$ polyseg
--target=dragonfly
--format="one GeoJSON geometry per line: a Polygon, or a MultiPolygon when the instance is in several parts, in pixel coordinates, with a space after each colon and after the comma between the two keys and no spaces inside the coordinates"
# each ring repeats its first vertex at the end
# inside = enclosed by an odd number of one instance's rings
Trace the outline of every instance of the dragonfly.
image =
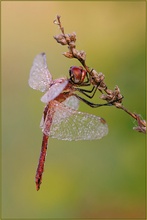
{"type": "MultiPolygon", "coordinates": [[[[45,93],[41,98],[41,100],[45,105],[42,118],[40,124],[42,131],[43,135],[40,156],[36,173],[35,180],[36,186],[36,190],[38,191],[42,182],[42,175],[43,175],[49,137],[54,138],[61,140],[75,141],[82,140],[94,140],[99,139],[103,137],[108,134],[108,126],[105,120],[98,116],[84,112],[78,111],[79,105],[80,100],[88,104],[86,99],[81,98],[76,92],[81,90],[78,88],[89,84],[86,71],[81,67],[71,67],[69,71],[69,78],[59,78],[54,80],[48,68],[45,53],[39,53],[34,59],[33,64],[31,68],[28,82],[30,87],[34,89],[45,93]]],[[[97,104],[97,106],[101,106],[106,104],[97,104]]]]}

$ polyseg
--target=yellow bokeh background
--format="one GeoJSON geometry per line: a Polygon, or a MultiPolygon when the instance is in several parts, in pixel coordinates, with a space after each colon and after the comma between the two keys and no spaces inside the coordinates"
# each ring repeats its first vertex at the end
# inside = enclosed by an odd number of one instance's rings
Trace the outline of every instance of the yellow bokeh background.
{"type": "MultiPolygon", "coordinates": [[[[1,6],[1,53],[2,75],[1,79],[2,93],[2,209],[2,217],[9,219],[69,218],[145,218],[145,135],[132,130],[135,121],[122,111],[112,107],[105,107],[93,109],[81,103],[79,110],[104,117],[109,127],[109,134],[101,140],[72,142],[50,139],[41,189],[37,192],[35,188],[34,177],[39,157],[42,135],[39,125],[44,106],[40,101],[41,92],[30,89],[28,85],[29,72],[34,58],[39,52],[46,52],[48,65],[53,78],[68,77],[68,68],[73,65],[81,65],[75,60],[66,58],[61,54],[68,49],[58,44],[52,37],[60,33],[59,28],[52,23],[58,13],[61,17],[66,34],[75,31],[77,35],[77,49],[86,51],[87,57],[87,65],[105,74],[105,83],[111,89],[118,85],[124,97],[124,105],[131,111],[141,114],[145,119],[145,9],[145,1],[139,1],[54,1],[2,1],[1,6]]],[[[98,92],[93,102],[100,102],[98,92]]]]}

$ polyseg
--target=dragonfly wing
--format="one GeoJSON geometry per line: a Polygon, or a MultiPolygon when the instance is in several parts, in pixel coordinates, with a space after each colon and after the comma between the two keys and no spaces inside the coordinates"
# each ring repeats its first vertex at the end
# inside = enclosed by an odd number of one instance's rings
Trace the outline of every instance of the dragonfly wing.
{"type": "Polygon", "coordinates": [[[63,79],[62,77],[61,81],[59,78],[58,82],[55,83],[51,86],[50,87],[46,93],[41,97],[41,101],[44,103],[47,103],[54,99],[61,93],[68,83],[68,80],[67,79],[63,79]]]}
{"type": "Polygon", "coordinates": [[[73,95],[69,97],[64,101],[62,103],[66,106],[75,110],[77,110],[79,107],[79,99],[78,99],[74,96],[73,95]]]}
{"type": "Polygon", "coordinates": [[[45,134],[51,137],[63,140],[70,140],[68,141],[75,140],[90,140],[99,139],[108,134],[108,127],[104,119],[94,115],[82,112],[79,112],[75,110],[65,106],[65,105],[54,100],[52,106],[54,110],[54,113],[51,126],[50,131],[47,131],[46,126],[46,120],[44,123],[42,127],[42,131],[47,133],[45,134]]]}
{"type": "Polygon", "coordinates": [[[29,80],[28,82],[30,87],[34,89],[39,90],[43,92],[47,91],[52,81],[52,77],[48,69],[46,61],[46,57],[45,53],[40,53],[42,54],[39,54],[35,57],[32,68],[31,67],[29,80]]]}

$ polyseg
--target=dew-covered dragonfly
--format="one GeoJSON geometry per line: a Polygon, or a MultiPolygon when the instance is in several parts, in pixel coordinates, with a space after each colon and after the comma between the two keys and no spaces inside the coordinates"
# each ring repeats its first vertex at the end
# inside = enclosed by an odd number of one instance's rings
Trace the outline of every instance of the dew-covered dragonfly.
{"type": "Polygon", "coordinates": [[[32,67],[30,71],[29,82],[29,86],[34,89],[39,90],[46,93],[42,96],[41,100],[45,105],[43,114],[40,125],[43,135],[40,157],[36,173],[35,179],[36,185],[36,189],[39,190],[42,182],[42,175],[44,170],[44,166],[47,149],[48,141],[48,137],[56,138],[62,140],[69,140],[67,141],[76,140],[92,140],[99,139],[108,134],[108,127],[104,119],[100,117],[90,114],[78,111],[80,97],[75,93],[77,91],[77,87],[80,86],[85,85],[84,81],[86,76],[86,72],[80,67],[71,67],[69,73],[70,71],[70,78],[61,78],[53,80],[52,76],[48,69],[46,59],[45,53],[41,53],[35,57],[32,67]]]}

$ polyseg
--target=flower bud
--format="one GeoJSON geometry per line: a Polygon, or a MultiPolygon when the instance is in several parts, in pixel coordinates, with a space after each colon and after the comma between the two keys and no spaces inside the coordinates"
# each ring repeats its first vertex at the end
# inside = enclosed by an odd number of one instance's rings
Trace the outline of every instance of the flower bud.
{"type": "Polygon", "coordinates": [[[106,100],[107,100],[107,95],[106,94],[102,94],[100,97],[101,99],[106,100]]]}
{"type": "Polygon", "coordinates": [[[76,33],[74,31],[73,33],[69,34],[70,40],[75,42],[76,40],[76,33]]]}
{"type": "Polygon", "coordinates": [[[83,61],[84,60],[85,62],[86,58],[86,53],[84,51],[80,51],[80,55],[83,61]]]}
{"type": "Polygon", "coordinates": [[[69,44],[70,48],[75,48],[76,46],[74,41],[71,41],[69,44]]]}
{"type": "Polygon", "coordinates": [[[71,40],[69,34],[65,34],[65,38],[67,42],[70,42],[71,40]]]}
{"type": "Polygon", "coordinates": [[[63,55],[68,58],[74,58],[73,54],[70,52],[64,52],[63,55]]]}
{"type": "Polygon", "coordinates": [[[63,45],[67,45],[66,39],[65,38],[63,34],[58,35],[54,36],[54,39],[59,43],[63,45]]]}

